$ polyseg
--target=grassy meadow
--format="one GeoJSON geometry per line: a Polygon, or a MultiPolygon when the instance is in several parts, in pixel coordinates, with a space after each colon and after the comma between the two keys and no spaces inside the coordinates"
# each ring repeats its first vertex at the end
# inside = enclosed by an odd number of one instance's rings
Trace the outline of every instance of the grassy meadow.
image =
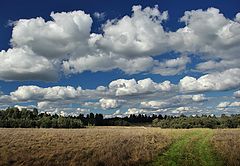
{"type": "Polygon", "coordinates": [[[0,128],[0,165],[78,165],[95,166],[107,165],[111,166],[132,165],[194,165],[211,166],[231,165],[235,166],[240,165],[240,129],[164,129],[149,127],[92,127],[81,129],[46,129],[0,128]]]}

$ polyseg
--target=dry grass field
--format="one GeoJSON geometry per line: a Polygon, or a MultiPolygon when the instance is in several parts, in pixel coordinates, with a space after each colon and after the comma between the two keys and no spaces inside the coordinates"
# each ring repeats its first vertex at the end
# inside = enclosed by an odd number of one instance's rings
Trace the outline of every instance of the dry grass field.
{"type": "Polygon", "coordinates": [[[163,130],[158,128],[132,127],[93,127],[95,128],[79,129],[18,129],[20,128],[12,129],[8,129],[4,128],[0,129],[0,159],[1,165],[110,165],[114,166],[119,165],[136,165],[143,164],[153,159],[158,154],[169,146],[179,135],[179,131],[167,129],[163,130]]]}
{"type": "Polygon", "coordinates": [[[212,139],[212,142],[215,148],[220,155],[221,155],[225,162],[225,165],[236,166],[240,166],[240,130],[238,129],[224,129],[222,130],[217,130],[216,129],[215,134],[212,139]]]}
{"type": "Polygon", "coordinates": [[[0,128],[0,165],[53,165],[76,165],[97,166],[107,165],[111,166],[132,165],[177,165],[191,165],[195,163],[199,165],[230,165],[235,166],[239,165],[240,143],[240,130],[234,130],[188,129],[165,129],[146,127],[93,127],[82,129],[24,129],[18,128],[14,129],[0,128]],[[223,157],[219,159],[217,154],[223,157]],[[221,163],[223,158],[224,164],[221,163]]]}

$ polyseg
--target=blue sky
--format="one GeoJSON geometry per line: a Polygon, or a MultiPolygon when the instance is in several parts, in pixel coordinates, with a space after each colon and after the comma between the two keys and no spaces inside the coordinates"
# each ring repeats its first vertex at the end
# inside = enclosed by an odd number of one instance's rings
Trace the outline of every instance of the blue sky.
{"type": "Polygon", "coordinates": [[[191,1],[164,0],[160,1],[99,1],[95,0],[75,2],[63,1],[35,2],[27,0],[25,1],[2,1],[0,7],[0,68],[0,101],[2,108],[15,105],[19,106],[36,107],[40,110],[51,113],[68,114],[74,115],[79,113],[100,112],[108,116],[123,116],[131,113],[194,114],[205,114],[239,113],[240,81],[240,56],[240,2],[236,0],[224,1],[211,0],[191,1]]]}

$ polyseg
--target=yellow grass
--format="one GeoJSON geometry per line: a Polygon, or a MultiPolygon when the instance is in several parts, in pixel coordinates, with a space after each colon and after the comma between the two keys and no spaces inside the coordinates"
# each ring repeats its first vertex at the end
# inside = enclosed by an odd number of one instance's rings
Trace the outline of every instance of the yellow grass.
{"type": "Polygon", "coordinates": [[[110,165],[114,166],[119,165],[136,165],[143,164],[151,160],[170,145],[174,139],[176,139],[180,134],[179,130],[153,128],[137,127],[93,127],[95,128],[79,129],[0,129],[0,165],[78,165],[110,165]]]}
{"type": "MultiPolygon", "coordinates": [[[[84,165],[88,166],[97,165],[99,166],[104,165],[114,166],[131,165],[145,165],[159,157],[159,155],[168,150],[174,148],[173,144],[175,144],[192,133],[198,133],[203,132],[208,129],[164,129],[148,127],[90,127],[92,128],[80,129],[14,129],[0,128],[0,165],[43,165],[84,165]]],[[[214,148],[222,157],[227,165],[240,165],[240,129],[231,130],[231,129],[222,130],[211,130],[214,134],[211,142],[214,148]]],[[[203,148],[197,150],[204,150],[204,147],[203,148]]],[[[183,147],[183,149],[189,150],[188,149],[183,147]]]]}
{"type": "Polygon", "coordinates": [[[212,138],[212,142],[214,146],[217,151],[223,158],[225,162],[225,165],[234,166],[239,166],[240,164],[240,129],[218,129],[220,130],[216,130],[215,133],[214,137],[212,138]]]}

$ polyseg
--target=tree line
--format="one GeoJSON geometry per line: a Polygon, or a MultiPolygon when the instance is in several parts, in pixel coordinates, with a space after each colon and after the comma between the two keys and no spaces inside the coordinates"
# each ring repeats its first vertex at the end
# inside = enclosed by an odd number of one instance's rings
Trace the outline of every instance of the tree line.
{"type": "Polygon", "coordinates": [[[223,113],[220,117],[203,115],[201,116],[190,116],[188,117],[184,115],[178,116],[168,116],[165,118],[157,118],[153,120],[152,125],[156,127],[167,128],[187,128],[185,129],[192,128],[213,128],[211,129],[218,128],[240,128],[240,114],[233,115],[229,116],[227,116],[224,114],[223,113]]]}
{"type": "Polygon", "coordinates": [[[121,117],[107,118],[107,119],[101,114],[96,114],[90,113],[86,115],[80,114],[77,116],[70,116],[64,117],[56,114],[52,115],[47,113],[38,113],[38,111],[35,107],[33,110],[23,109],[19,110],[18,108],[14,107],[10,108],[10,107],[5,110],[0,110],[0,127],[15,128],[21,127],[22,128],[81,128],[85,126],[125,126],[136,125],[151,124],[154,118],[155,119],[159,117],[155,115],[149,116],[140,114],[138,115],[131,115],[126,117],[120,118],[121,117]]]}
{"type": "Polygon", "coordinates": [[[199,116],[187,116],[183,115],[179,116],[170,116],[166,115],[162,116],[161,114],[157,115],[145,115],[141,114],[137,115],[132,114],[132,115],[124,117],[120,117],[106,118],[101,114],[95,114],[91,113],[86,115],[80,114],[77,116],[68,116],[66,117],[57,115],[57,114],[52,115],[45,113],[38,113],[38,111],[35,107],[33,110],[24,109],[18,110],[20,109],[14,107],[10,109],[10,107],[5,110],[0,110],[0,127],[17,128],[19,127],[24,128],[82,128],[86,126],[118,126],[145,125],[164,128],[235,128],[240,127],[240,115],[235,115],[227,116],[223,114],[220,117],[203,115],[199,116]]]}
{"type": "Polygon", "coordinates": [[[70,117],[72,116],[66,117],[60,116],[56,114],[55,115],[51,115],[46,113],[42,113],[38,114],[38,111],[35,107],[33,110],[21,109],[21,111],[17,108],[8,108],[5,110],[1,110],[0,113],[0,127],[15,128],[20,128],[18,127],[25,128],[80,128],[84,127],[84,126],[81,120],[74,118],[76,117],[70,117]]]}

